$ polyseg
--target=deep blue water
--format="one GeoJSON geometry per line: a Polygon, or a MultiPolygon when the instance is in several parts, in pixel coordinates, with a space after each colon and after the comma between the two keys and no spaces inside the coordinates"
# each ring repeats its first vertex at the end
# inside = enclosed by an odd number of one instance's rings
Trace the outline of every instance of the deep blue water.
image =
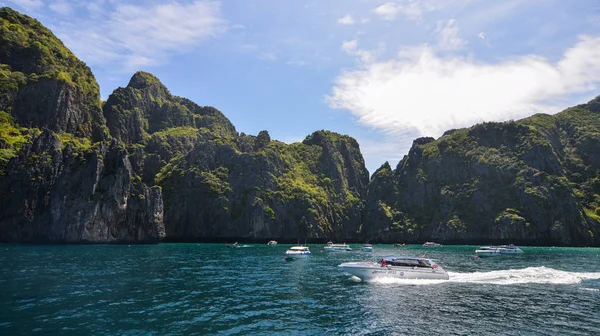
{"type": "Polygon", "coordinates": [[[309,245],[313,254],[308,260],[285,262],[283,256],[288,244],[271,247],[260,245],[237,249],[226,249],[223,244],[159,244],[161,245],[33,246],[0,245],[0,335],[59,334],[90,335],[178,335],[182,334],[249,335],[281,334],[290,335],[600,335],[600,249],[523,247],[524,255],[474,259],[475,246],[447,246],[426,249],[419,246],[394,247],[390,245],[375,245],[374,253],[354,252],[327,254],[321,252],[322,245],[309,245]],[[438,259],[450,273],[450,281],[416,281],[408,283],[399,281],[362,282],[335,267],[345,261],[374,260],[387,255],[418,256],[424,253],[438,259]]]}

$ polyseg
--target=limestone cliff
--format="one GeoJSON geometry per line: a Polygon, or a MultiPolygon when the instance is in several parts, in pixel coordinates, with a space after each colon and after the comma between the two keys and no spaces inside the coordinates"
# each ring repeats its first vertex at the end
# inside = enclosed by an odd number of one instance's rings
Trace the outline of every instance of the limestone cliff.
{"type": "Polygon", "coordinates": [[[600,135],[600,116],[597,100],[572,108],[553,116],[542,114],[514,122],[480,124],[467,129],[453,130],[436,140],[432,138],[416,139],[409,153],[393,171],[386,165],[374,174],[368,189],[365,214],[371,220],[365,222],[364,233],[369,239],[392,242],[396,241],[419,242],[434,240],[444,243],[518,243],[536,245],[598,245],[600,230],[600,135]]]}
{"type": "Polygon", "coordinates": [[[150,189],[133,170],[125,147],[109,137],[100,106],[98,85],[89,68],[75,57],[54,35],[37,21],[7,8],[1,8],[0,16],[0,242],[91,243],[159,242],[164,236],[162,195],[159,189],[150,189]]]}

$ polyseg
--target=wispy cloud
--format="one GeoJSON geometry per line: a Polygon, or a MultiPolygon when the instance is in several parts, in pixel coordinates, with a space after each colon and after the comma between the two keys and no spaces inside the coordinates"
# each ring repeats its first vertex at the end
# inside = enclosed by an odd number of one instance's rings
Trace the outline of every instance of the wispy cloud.
{"type": "Polygon", "coordinates": [[[42,8],[44,5],[43,1],[39,0],[9,0],[12,4],[16,5],[28,11],[33,11],[42,8]]]}
{"type": "Polygon", "coordinates": [[[388,2],[374,9],[374,13],[382,19],[391,21],[396,19],[397,15],[400,14],[411,20],[419,20],[425,12],[436,10],[436,6],[432,2],[425,0],[403,0],[405,1],[392,2],[388,2]]]}
{"type": "Polygon", "coordinates": [[[337,23],[344,25],[352,25],[356,22],[352,16],[348,14],[341,18],[337,20],[337,23]]]}
{"type": "Polygon", "coordinates": [[[438,48],[444,50],[456,50],[461,48],[467,43],[459,37],[459,29],[455,19],[451,19],[447,21],[438,21],[437,26],[436,32],[438,35],[438,48]]]}
{"type": "Polygon", "coordinates": [[[257,56],[260,60],[269,61],[274,61],[278,59],[277,55],[275,53],[271,52],[263,52],[259,54],[257,56]]]}
{"type": "Polygon", "coordinates": [[[77,21],[62,22],[53,28],[61,39],[80,57],[92,64],[111,64],[111,68],[120,68],[126,72],[145,66],[159,64],[166,61],[170,55],[184,52],[197,46],[208,38],[217,36],[228,29],[227,23],[220,17],[220,3],[215,1],[196,1],[184,4],[174,1],[164,4],[136,5],[97,1],[86,6],[89,15],[77,21]]]}
{"type": "Polygon", "coordinates": [[[378,52],[376,51],[370,51],[359,49],[357,40],[352,40],[348,41],[344,41],[341,46],[340,49],[346,53],[350,55],[356,56],[363,62],[371,62],[375,60],[375,57],[378,52]]]}
{"type": "Polygon", "coordinates": [[[63,0],[59,0],[51,3],[48,7],[53,11],[59,14],[66,15],[68,15],[72,13],[73,9],[72,7],[67,1],[63,0]]]}
{"type": "Polygon", "coordinates": [[[530,55],[517,57],[500,62],[484,62],[460,56],[443,57],[437,54],[434,47],[426,46],[402,49],[396,58],[385,61],[364,61],[358,69],[343,72],[337,77],[328,101],[332,108],[347,110],[358,118],[359,122],[392,135],[410,131],[418,135],[440,136],[445,130],[460,127],[465,127],[481,121],[496,121],[522,118],[537,112],[555,113],[565,104],[559,100],[571,94],[592,92],[600,82],[600,37],[581,36],[576,44],[565,51],[559,61],[551,62],[540,56],[530,55]]]}

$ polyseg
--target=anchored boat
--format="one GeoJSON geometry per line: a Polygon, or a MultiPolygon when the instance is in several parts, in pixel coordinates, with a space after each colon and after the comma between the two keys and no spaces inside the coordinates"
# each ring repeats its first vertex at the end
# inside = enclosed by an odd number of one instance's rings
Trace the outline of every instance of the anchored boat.
{"type": "Polygon", "coordinates": [[[352,248],[348,247],[350,246],[345,243],[343,244],[335,244],[331,241],[326,244],[328,245],[323,248],[324,252],[339,252],[352,251],[352,248]]]}

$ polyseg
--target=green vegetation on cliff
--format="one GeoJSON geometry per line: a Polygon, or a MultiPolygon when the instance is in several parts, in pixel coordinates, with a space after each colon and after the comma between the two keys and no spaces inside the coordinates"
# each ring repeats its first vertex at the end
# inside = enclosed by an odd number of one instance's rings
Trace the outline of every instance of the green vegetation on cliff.
{"type": "Polygon", "coordinates": [[[415,140],[409,154],[400,162],[393,176],[384,169],[375,174],[369,188],[366,210],[376,217],[378,211],[382,213],[371,227],[366,226],[369,235],[387,236],[386,230],[397,231],[398,222],[408,221],[419,224],[417,236],[401,230],[390,240],[413,240],[434,239],[450,242],[521,242],[535,244],[589,245],[599,243],[600,219],[596,214],[599,205],[600,151],[600,116],[596,101],[572,108],[552,116],[539,114],[522,120],[499,123],[481,123],[470,128],[448,131],[440,139],[422,138],[415,140]],[[395,185],[394,191],[382,184],[382,174],[386,175],[385,182],[395,185]],[[391,209],[378,209],[382,199],[391,209]],[[389,216],[395,210],[398,216],[389,216]]]}

